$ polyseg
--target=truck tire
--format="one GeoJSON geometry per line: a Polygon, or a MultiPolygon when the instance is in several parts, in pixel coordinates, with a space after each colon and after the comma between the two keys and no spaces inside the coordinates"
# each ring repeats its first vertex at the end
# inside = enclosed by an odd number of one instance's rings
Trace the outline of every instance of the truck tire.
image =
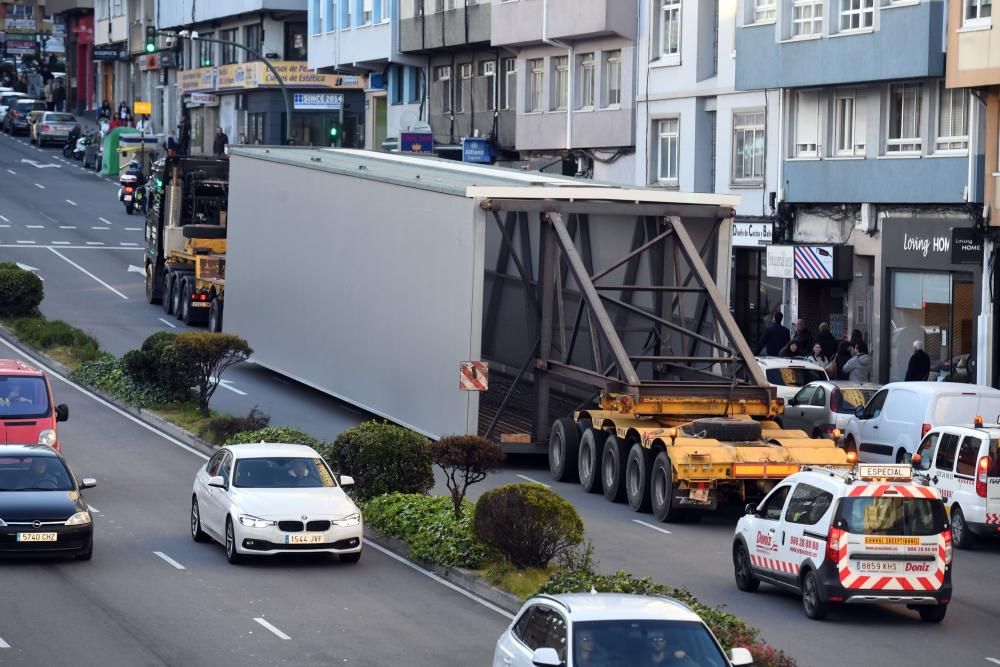
{"type": "Polygon", "coordinates": [[[202,239],[225,239],[227,235],[227,228],[219,225],[195,224],[187,224],[182,229],[183,238],[202,239]]]}
{"type": "Polygon", "coordinates": [[[652,461],[654,457],[651,451],[637,442],[632,445],[629,451],[626,464],[625,477],[626,495],[629,506],[634,512],[648,512],[651,506],[650,497],[650,485],[652,461]]]}
{"type": "Polygon", "coordinates": [[[762,430],[759,422],[753,420],[725,418],[706,418],[693,421],[683,427],[683,431],[689,435],[722,441],[755,441],[760,440],[762,430]]]}
{"type": "Polygon", "coordinates": [[[223,303],[217,298],[212,300],[209,310],[208,321],[208,330],[215,333],[220,333],[222,329],[223,303]]]}
{"type": "Polygon", "coordinates": [[[169,315],[173,313],[173,275],[168,272],[163,275],[162,302],[162,307],[165,314],[169,315]]]}
{"type": "Polygon", "coordinates": [[[584,432],[580,439],[578,461],[578,474],[581,486],[587,493],[602,493],[600,463],[604,445],[608,435],[605,431],[598,430],[591,427],[584,432]]]}
{"type": "Polygon", "coordinates": [[[625,466],[628,453],[628,445],[620,440],[614,435],[609,435],[605,441],[601,461],[601,471],[603,492],[606,499],[615,503],[623,502],[626,498],[625,485],[625,466]]]}
{"type": "Polygon", "coordinates": [[[578,478],[579,437],[575,421],[570,418],[561,418],[554,422],[549,435],[549,464],[552,478],[560,482],[575,482],[578,478]]]}
{"type": "Polygon", "coordinates": [[[194,326],[196,318],[193,313],[194,309],[190,306],[193,293],[193,286],[192,281],[188,280],[183,282],[182,299],[182,310],[179,318],[187,325],[194,326]]]}
{"type": "Polygon", "coordinates": [[[175,275],[172,280],[171,295],[171,311],[175,318],[180,319],[180,311],[182,304],[182,292],[184,281],[183,277],[179,275],[175,275]]]}
{"type": "Polygon", "coordinates": [[[654,459],[651,474],[650,487],[651,505],[653,513],[656,519],[662,522],[677,522],[681,517],[681,512],[677,507],[674,496],[674,483],[672,477],[672,465],[668,454],[664,451],[658,453],[654,459]]]}
{"type": "Polygon", "coordinates": [[[154,264],[147,262],[145,269],[145,293],[148,304],[156,304],[160,302],[162,295],[158,295],[155,287],[163,282],[159,279],[155,271],[154,264]]]}

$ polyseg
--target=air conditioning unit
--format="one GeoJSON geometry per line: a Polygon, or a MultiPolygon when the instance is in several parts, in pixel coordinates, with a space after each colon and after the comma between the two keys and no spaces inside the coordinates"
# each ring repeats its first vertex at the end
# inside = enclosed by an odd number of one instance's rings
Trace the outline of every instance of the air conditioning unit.
{"type": "Polygon", "coordinates": [[[877,210],[873,204],[861,204],[861,213],[859,221],[855,224],[855,229],[864,233],[870,234],[876,230],[877,224],[877,210]]]}

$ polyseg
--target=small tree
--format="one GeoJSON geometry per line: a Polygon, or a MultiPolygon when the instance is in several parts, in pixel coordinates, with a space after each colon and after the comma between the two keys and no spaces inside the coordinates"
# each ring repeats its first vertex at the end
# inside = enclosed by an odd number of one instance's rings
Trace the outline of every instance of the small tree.
{"type": "Polygon", "coordinates": [[[497,444],[478,436],[447,436],[430,444],[432,461],[445,473],[447,487],[450,491],[456,520],[462,519],[462,502],[470,485],[484,480],[489,473],[505,460],[506,456],[502,448],[497,444]]]}
{"type": "Polygon", "coordinates": [[[175,343],[176,352],[189,364],[194,380],[193,384],[198,389],[198,403],[201,414],[210,416],[209,403],[221,380],[222,375],[228,368],[249,358],[253,351],[243,338],[231,334],[204,332],[178,333],[175,343]]]}

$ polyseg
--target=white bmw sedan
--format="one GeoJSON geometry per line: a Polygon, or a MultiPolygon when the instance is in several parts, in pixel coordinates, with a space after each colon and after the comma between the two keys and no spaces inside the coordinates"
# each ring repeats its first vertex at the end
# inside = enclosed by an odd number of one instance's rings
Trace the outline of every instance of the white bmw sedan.
{"type": "Polygon", "coordinates": [[[237,563],[250,554],[264,555],[294,552],[321,552],[337,554],[341,561],[353,563],[360,559],[363,535],[362,513],[341,488],[353,484],[353,479],[344,475],[338,481],[320,455],[312,448],[301,445],[261,443],[232,445],[220,448],[198,472],[193,485],[190,524],[192,538],[200,543],[212,538],[224,545],[229,563],[237,563]]]}

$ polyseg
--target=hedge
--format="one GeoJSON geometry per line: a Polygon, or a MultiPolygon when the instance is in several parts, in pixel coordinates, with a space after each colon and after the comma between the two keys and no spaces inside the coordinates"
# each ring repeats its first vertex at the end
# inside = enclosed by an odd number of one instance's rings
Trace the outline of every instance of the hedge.
{"type": "Polygon", "coordinates": [[[37,349],[44,351],[49,351],[58,348],[64,348],[70,357],[77,362],[85,362],[95,360],[100,354],[99,344],[94,338],[80,329],[76,328],[61,320],[48,320],[43,317],[24,317],[14,320],[11,324],[13,330],[19,339],[37,349]]]}
{"type": "Polygon", "coordinates": [[[174,397],[160,386],[137,382],[127,375],[120,360],[109,354],[103,353],[97,359],[82,364],[70,374],[72,379],[98,388],[131,405],[144,408],[171,403],[174,397]]]}
{"type": "Polygon", "coordinates": [[[22,269],[12,262],[1,262],[0,267],[0,316],[7,317],[22,317],[36,315],[39,307],[44,297],[44,286],[42,280],[32,272],[22,269]]]}
{"type": "Polygon", "coordinates": [[[389,493],[426,493],[433,487],[434,477],[429,445],[426,438],[410,430],[383,421],[370,421],[344,431],[338,436],[328,451],[327,461],[342,474],[351,475],[355,481],[354,495],[362,500],[389,493]]]}

